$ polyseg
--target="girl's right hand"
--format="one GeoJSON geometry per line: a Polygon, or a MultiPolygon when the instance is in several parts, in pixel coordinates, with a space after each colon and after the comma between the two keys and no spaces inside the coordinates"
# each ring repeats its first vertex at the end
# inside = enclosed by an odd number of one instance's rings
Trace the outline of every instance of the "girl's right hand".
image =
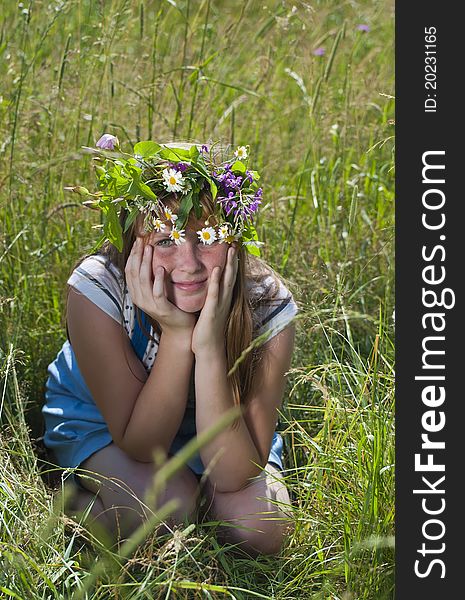
{"type": "Polygon", "coordinates": [[[126,281],[133,303],[159,323],[163,333],[172,332],[189,331],[191,335],[196,322],[195,315],[183,311],[169,301],[166,294],[165,279],[165,271],[162,266],[158,266],[153,280],[152,263],[152,246],[143,243],[142,238],[137,237],[127,261],[125,269],[126,281]]]}

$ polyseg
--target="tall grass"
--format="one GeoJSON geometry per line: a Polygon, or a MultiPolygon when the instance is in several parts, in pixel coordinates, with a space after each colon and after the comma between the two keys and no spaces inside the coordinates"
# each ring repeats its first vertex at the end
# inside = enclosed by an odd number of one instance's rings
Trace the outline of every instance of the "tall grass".
{"type": "Polygon", "coordinates": [[[3,2],[0,24],[0,161],[0,363],[1,367],[0,596],[15,598],[70,598],[87,584],[87,598],[239,598],[381,600],[393,597],[394,529],[393,350],[393,2],[387,0],[262,1],[183,0],[10,2],[3,2]],[[185,139],[250,144],[254,163],[262,174],[266,196],[259,223],[265,258],[286,277],[300,306],[296,348],[280,424],[285,442],[286,477],[295,509],[295,530],[279,558],[246,559],[217,544],[214,524],[183,528],[161,539],[150,538],[125,559],[103,545],[82,526],[65,517],[46,478],[40,475],[34,440],[42,434],[41,416],[46,370],[65,338],[63,315],[65,282],[73,262],[93,245],[98,218],[63,190],[71,184],[93,186],[93,175],[80,146],[93,144],[104,131],[116,134],[124,144],[150,138],[162,141],[185,139]],[[358,24],[369,24],[369,32],[359,31],[358,24]],[[85,583],[93,572],[94,584],[85,583]]]}

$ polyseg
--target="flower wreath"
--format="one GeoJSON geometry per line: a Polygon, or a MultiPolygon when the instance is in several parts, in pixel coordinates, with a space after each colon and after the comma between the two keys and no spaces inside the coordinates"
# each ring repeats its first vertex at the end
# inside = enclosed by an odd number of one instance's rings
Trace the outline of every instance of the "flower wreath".
{"type": "Polygon", "coordinates": [[[140,213],[144,214],[144,231],[164,231],[169,227],[169,237],[178,245],[185,241],[185,227],[192,209],[199,220],[202,214],[201,191],[208,188],[214,201],[214,214],[209,216],[204,227],[196,233],[203,244],[240,242],[252,254],[259,255],[259,242],[253,221],[262,200],[262,189],[258,184],[260,177],[257,171],[248,170],[248,146],[239,146],[229,161],[218,163],[213,160],[214,144],[210,147],[193,145],[187,149],[144,140],[135,144],[133,154],[122,152],[117,136],[105,134],[98,141],[95,148],[85,148],[94,154],[95,168],[98,181],[98,190],[95,194],[78,185],[67,189],[93,199],[83,202],[88,206],[101,210],[103,214],[103,233],[94,250],[108,240],[122,252],[124,234],[140,213]],[[181,198],[178,211],[175,215],[163,202],[163,198],[172,193],[181,193],[181,198]],[[118,219],[122,209],[126,209],[128,213],[123,227],[118,219]],[[213,227],[208,224],[213,216],[218,225],[213,227]]]}

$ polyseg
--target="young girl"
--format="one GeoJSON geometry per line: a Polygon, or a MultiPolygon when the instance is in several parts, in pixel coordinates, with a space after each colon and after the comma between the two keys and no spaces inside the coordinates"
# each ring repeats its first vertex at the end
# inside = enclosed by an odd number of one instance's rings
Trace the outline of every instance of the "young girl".
{"type": "Polygon", "coordinates": [[[104,134],[94,151],[100,191],[93,195],[83,188],[72,189],[93,199],[89,202],[104,213],[103,246],[78,264],[68,280],[67,341],[50,367],[43,410],[46,427],[44,441],[62,468],[80,468],[75,474],[82,508],[93,501],[92,513],[115,535],[127,537],[149,514],[170,499],[177,499],[179,508],[170,518],[173,523],[196,519],[200,496],[204,495],[210,518],[231,524],[221,530],[224,538],[251,553],[277,554],[290,527],[290,499],[282,478],[282,437],[275,431],[293,348],[296,306],[289,291],[271,269],[256,254],[259,243],[252,223],[262,198],[258,172],[248,169],[248,147],[239,147],[229,162],[220,161],[215,147],[180,144],[137,143],[133,155],[122,152],[116,137],[104,134]],[[237,420],[199,450],[198,454],[168,482],[154,507],[147,495],[155,473],[154,452],[162,450],[167,457],[175,454],[193,437],[209,429],[236,404],[243,408],[237,420]]]}

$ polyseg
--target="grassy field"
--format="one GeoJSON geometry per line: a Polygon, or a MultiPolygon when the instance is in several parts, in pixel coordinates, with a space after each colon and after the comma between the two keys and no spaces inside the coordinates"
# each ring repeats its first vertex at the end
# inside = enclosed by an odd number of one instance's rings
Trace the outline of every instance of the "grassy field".
{"type": "Polygon", "coordinates": [[[394,183],[393,150],[394,4],[392,0],[293,0],[140,0],[62,0],[18,2],[3,1],[0,22],[0,357],[1,379],[0,416],[0,597],[29,599],[186,598],[381,600],[394,598],[394,295],[394,183]],[[115,133],[124,145],[141,139],[215,141],[248,144],[264,183],[264,201],[258,226],[260,239],[265,240],[264,257],[287,278],[300,307],[296,348],[280,425],[285,443],[286,477],[295,509],[295,530],[279,557],[243,558],[218,545],[210,527],[195,526],[137,546],[122,558],[91,539],[84,529],[63,516],[53,502],[54,492],[40,474],[33,440],[42,434],[41,408],[47,367],[65,339],[63,315],[65,282],[73,263],[93,245],[98,217],[63,188],[75,184],[93,187],[93,172],[80,146],[93,145],[103,132],[115,133]]]}

